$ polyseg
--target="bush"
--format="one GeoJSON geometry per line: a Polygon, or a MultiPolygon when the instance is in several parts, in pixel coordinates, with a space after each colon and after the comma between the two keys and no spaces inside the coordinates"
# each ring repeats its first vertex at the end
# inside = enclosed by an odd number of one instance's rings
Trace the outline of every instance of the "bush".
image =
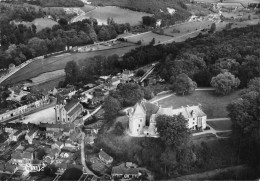
{"type": "Polygon", "coordinates": [[[139,69],[136,74],[139,78],[140,77],[144,75],[145,73],[146,72],[142,69],[139,69]]]}
{"type": "Polygon", "coordinates": [[[119,136],[123,135],[124,131],[124,128],[121,122],[117,122],[115,126],[115,128],[113,132],[114,134],[119,136]]]}

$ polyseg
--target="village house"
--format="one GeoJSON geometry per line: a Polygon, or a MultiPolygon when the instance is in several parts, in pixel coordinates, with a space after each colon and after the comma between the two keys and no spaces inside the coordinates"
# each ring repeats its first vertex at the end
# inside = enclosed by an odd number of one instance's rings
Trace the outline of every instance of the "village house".
{"type": "Polygon", "coordinates": [[[113,158],[110,156],[105,152],[101,149],[99,153],[98,154],[100,160],[104,162],[104,163],[108,165],[112,163],[113,162],[113,158]]]}
{"type": "Polygon", "coordinates": [[[71,123],[83,112],[83,106],[80,104],[78,100],[71,100],[71,101],[67,103],[67,101],[62,98],[58,97],[57,102],[55,109],[56,119],[57,122],[60,123],[64,124],[71,123]]]}
{"type": "Polygon", "coordinates": [[[196,106],[191,106],[183,107],[176,109],[175,109],[171,107],[167,108],[163,108],[155,104],[149,103],[144,100],[140,103],[137,103],[134,107],[129,109],[128,111],[129,121],[129,130],[131,135],[134,136],[152,136],[157,137],[159,136],[157,131],[156,124],[156,117],[159,115],[166,115],[171,116],[176,115],[180,115],[180,114],[184,116],[188,123],[188,128],[194,130],[204,130],[206,127],[206,121],[207,117],[206,115],[202,110],[200,105],[196,106]]]}
{"type": "Polygon", "coordinates": [[[14,133],[15,134],[10,135],[9,139],[11,140],[9,141],[15,141],[16,143],[21,136],[26,134],[26,131],[24,130],[19,130],[14,133]]]}
{"type": "Polygon", "coordinates": [[[112,178],[115,179],[115,178],[119,179],[123,178],[127,179],[131,179],[138,178],[139,176],[139,170],[136,168],[130,167],[126,167],[128,166],[124,163],[118,166],[113,167],[111,173],[112,178]]]}
{"type": "Polygon", "coordinates": [[[24,91],[19,87],[21,86],[15,86],[7,89],[11,92],[11,93],[7,99],[6,100],[16,101],[20,102],[22,98],[23,97],[29,94],[29,92],[25,91],[24,91]]]}
{"type": "Polygon", "coordinates": [[[18,169],[18,167],[14,165],[7,163],[6,162],[5,168],[5,172],[9,173],[10,174],[14,174],[18,169]]]}
{"type": "Polygon", "coordinates": [[[34,157],[33,158],[33,153],[25,151],[23,152],[15,152],[11,154],[11,158],[10,162],[13,164],[18,165],[22,165],[27,164],[32,162],[30,161],[32,161],[34,157]]]}
{"type": "Polygon", "coordinates": [[[4,131],[10,134],[13,134],[19,130],[12,128],[12,127],[7,125],[4,129],[4,131]]]}
{"type": "Polygon", "coordinates": [[[32,130],[28,130],[26,136],[25,135],[25,140],[27,140],[29,144],[32,144],[33,140],[37,135],[38,131],[39,130],[36,129],[32,130]]]}
{"type": "Polygon", "coordinates": [[[122,73],[122,77],[121,81],[122,83],[126,83],[129,82],[134,75],[134,73],[132,71],[128,70],[124,70],[122,73]]]}
{"type": "Polygon", "coordinates": [[[59,141],[58,141],[51,145],[51,148],[54,149],[56,148],[60,150],[64,147],[64,143],[63,143],[59,141]]]}

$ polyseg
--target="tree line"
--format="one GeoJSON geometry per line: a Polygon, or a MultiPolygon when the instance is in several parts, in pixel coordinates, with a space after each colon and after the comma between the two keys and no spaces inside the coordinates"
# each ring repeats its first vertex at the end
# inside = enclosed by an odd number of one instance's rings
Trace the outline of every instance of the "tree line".
{"type": "MultiPolygon", "coordinates": [[[[91,44],[97,41],[104,41],[116,38],[118,34],[122,34],[126,30],[130,30],[131,26],[128,24],[116,24],[113,19],[109,21],[109,25],[103,25],[101,26],[97,24],[97,20],[93,19],[88,19],[70,24],[68,22],[65,18],[60,18],[58,22],[59,24],[55,25],[51,28],[47,28],[37,31],[37,27],[33,24],[31,26],[27,26],[22,24],[15,25],[12,21],[13,20],[29,21],[31,18],[19,16],[15,8],[13,11],[17,13],[17,17],[8,17],[7,14],[9,9],[5,9],[5,14],[0,20],[1,26],[0,30],[1,42],[0,59],[1,57],[0,68],[7,68],[11,63],[18,65],[25,61],[34,57],[46,54],[63,50],[67,47],[74,46],[80,46],[84,45],[91,44]]],[[[40,11],[38,11],[42,13],[38,13],[33,17],[35,18],[41,17],[45,15],[40,11]]],[[[25,12],[26,15],[35,10],[30,10],[22,9],[22,12],[25,12]]],[[[1,8],[5,8],[4,6],[1,8]]]]}

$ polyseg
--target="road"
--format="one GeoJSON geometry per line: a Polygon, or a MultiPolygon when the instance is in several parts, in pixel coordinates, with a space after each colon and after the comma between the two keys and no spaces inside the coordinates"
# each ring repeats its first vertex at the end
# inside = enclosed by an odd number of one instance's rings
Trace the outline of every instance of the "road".
{"type": "MultiPolygon", "coordinates": [[[[84,16],[86,16],[86,13],[89,13],[97,9],[97,7],[94,8],[94,9],[84,13],[84,14],[79,15],[72,20],[71,22],[73,23],[78,21],[82,21],[84,19],[84,16]]],[[[87,17],[85,17],[86,20],[87,17]]]]}
{"type": "Polygon", "coordinates": [[[81,144],[81,161],[84,168],[84,171],[91,175],[97,176],[87,167],[86,163],[85,154],[85,140],[84,142],[85,138],[85,134],[82,130],[81,133],[82,137],[81,144]]]}

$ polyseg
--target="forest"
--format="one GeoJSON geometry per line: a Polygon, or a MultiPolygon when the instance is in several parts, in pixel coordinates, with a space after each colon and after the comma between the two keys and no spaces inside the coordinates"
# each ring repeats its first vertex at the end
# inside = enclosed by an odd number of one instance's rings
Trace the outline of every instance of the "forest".
{"type": "Polygon", "coordinates": [[[39,56],[58,51],[65,50],[65,47],[86,45],[94,43],[96,41],[103,41],[112,39],[117,37],[118,34],[122,34],[126,30],[130,30],[131,28],[129,24],[116,24],[112,19],[109,25],[97,25],[97,21],[94,19],[88,19],[70,24],[66,18],[60,18],[57,25],[55,25],[51,28],[46,28],[40,31],[37,31],[36,25],[28,26],[21,24],[17,25],[11,22],[14,20],[25,21],[31,21],[35,18],[45,17],[45,14],[41,11],[37,11],[33,8],[26,9],[26,8],[19,7],[12,9],[4,6],[0,6],[3,10],[1,15],[0,22],[1,25],[0,30],[1,41],[0,60],[1,58],[0,68],[7,68],[11,63],[18,65],[25,61],[34,57],[39,56]],[[12,16],[8,16],[9,13],[12,16]]]}

